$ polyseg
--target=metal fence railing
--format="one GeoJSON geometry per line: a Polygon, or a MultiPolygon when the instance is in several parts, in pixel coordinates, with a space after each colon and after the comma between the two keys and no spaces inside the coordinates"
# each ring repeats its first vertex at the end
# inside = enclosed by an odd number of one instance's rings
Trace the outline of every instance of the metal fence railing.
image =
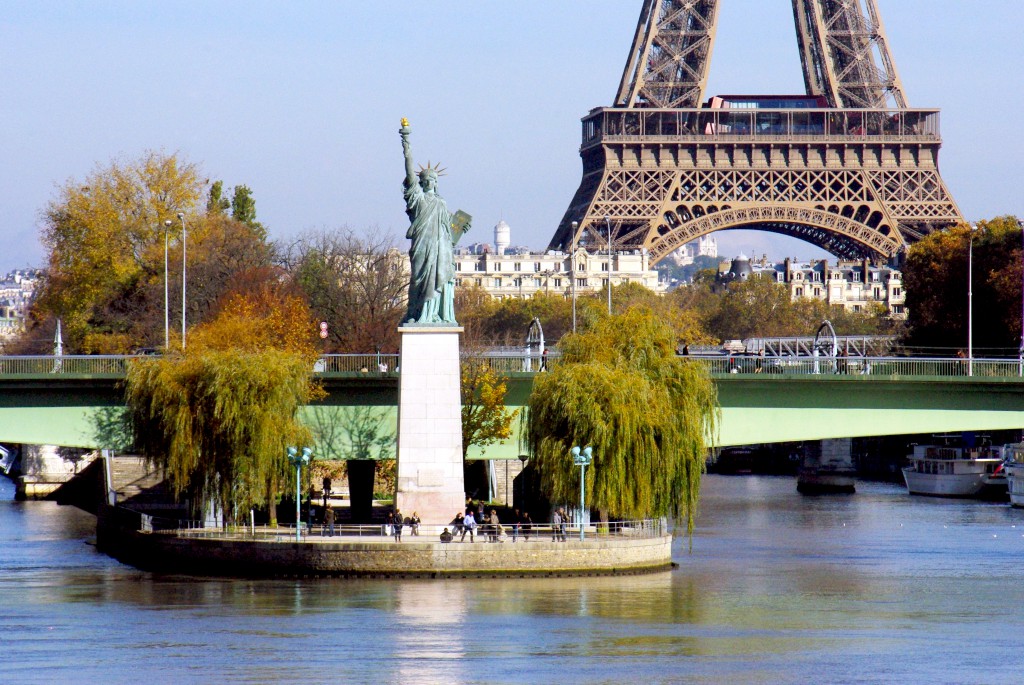
{"type": "Polygon", "coordinates": [[[868,375],[881,378],[904,378],[967,377],[1021,379],[1024,374],[1024,365],[1017,359],[914,358],[894,357],[806,357],[728,356],[730,357],[694,358],[700,363],[708,365],[710,373],[714,376],[733,374],[764,374],[769,376],[818,375],[868,375]]]}
{"type": "MultiPolygon", "coordinates": [[[[280,524],[276,527],[241,525],[225,527],[207,526],[201,521],[180,520],[154,516],[119,507],[121,521],[138,520],[138,530],[192,539],[245,540],[288,543],[296,541],[295,524],[280,524]]],[[[499,536],[505,540],[515,538],[571,542],[579,538],[580,524],[568,523],[561,527],[548,523],[520,524],[517,529],[513,524],[502,522],[498,531],[490,523],[477,524],[474,534],[465,538],[451,526],[447,526],[457,541],[485,542],[499,536]]],[[[637,539],[661,537],[670,534],[669,522],[664,518],[625,521],[593,522],[583,527],[586,538],[632,538],[637,539]]],[[[389,542],[393,533],[387,524],[334,524],[334,538],[353,538],[389,542]]],[[[300,534],[303,541],[332,541],[326,524],[316,523],[310,526],[302,522],[300,534]]],[[[403,528],[403,539],[430,542],[438,541],[438,525],[422,526],[420,536],[411,535],[411,528],[407,523],[403,528]]]]}
{"type": "Polygon", "coordinates": [[[476,363],[483,364],[500,373],[506,374],[513,373],[535,373],[548,370],[557,364],[558,357],[554,355],[542,356],[538,354],[506,354],[496,355],[489,354],[485,355],[468,355],[463,357],[463,363],[476,363]]]}
{"type": "Polygon", "coordinates": [[[395,373],[398,368],[399,355],[395,354],[329,354],[321,356],[314,368],[314,372],[328,374],[370,374],[395,373]]]}
{"type": "MultiPolygon", "coordinates": [[[[806,375],[867,375],[883,378],[925,378],[970,376],[984,378],[1024,379],[1024,362],[1017,358],[977,358],[971,359],[952,357],[893,357],[859,356],[819,357],[800,355],[765,356],[753,355],[711,355],[693,354],[684,358],[707,366],[713,377],[729,374],[806,375]]],[[[0,356],[0,377],[60,376],[122,378],[132,360],[154,358],[150,356],[128,355],[68,355],[64,356],[0,356]]],[[[320,356],[313,371],[322,376],[337,375],[359,377],[397,376],[400,371],[398,354],[334,354],[320,356]]],[[[555,368],[560,360],[556,354],[546,356],[521,354],[485,355],[464,356],[463,362],[485,364],[502,374],[537,373],[555,368]]]]}
{"type": "Polygon", "coordinates": [[[141,357],[137,355],[73,355],[55,356],[40,355],[36,356],[0,356],[0,376],[25,376],[53,374],[91,376],[124,376],[130,361],[141,357]]]}

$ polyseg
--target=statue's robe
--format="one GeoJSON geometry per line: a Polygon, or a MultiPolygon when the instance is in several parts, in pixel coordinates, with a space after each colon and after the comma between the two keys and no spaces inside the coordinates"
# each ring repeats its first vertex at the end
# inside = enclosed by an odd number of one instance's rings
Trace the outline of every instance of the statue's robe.
{"type": "Polygon", "coordinates": [[[435,192],[426,192],[416,183],[406,183],[405,197],[410,225],[406,237],[411,240],[410,253],[411,275],[406,322],[425,323],[454,323],[453,290],[455,273],[453,247],[454,243],[451,225],[452,217],[443,198],[435,192]]]}

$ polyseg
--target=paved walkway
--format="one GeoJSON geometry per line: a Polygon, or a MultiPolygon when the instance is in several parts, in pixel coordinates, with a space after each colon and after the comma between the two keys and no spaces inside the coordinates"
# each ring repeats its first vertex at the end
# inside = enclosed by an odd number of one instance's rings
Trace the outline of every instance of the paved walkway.
{"type": "MultiPolygon", "coordinates": [[[[411,544],[418,543],[464,545],[512,544],[521,545],[542,542],[554,542],[546,525],[541,528],[535,528],[527,538],[521,532],[514,542],[511,533],[511,527],[505,527],[505,534],[497,542],[489,540],[486,533],[481,534],[478,528],[475,537],[456,535],[451,543],[440,543],[440,533],[446,526],[421,526],[420,535],[411,535],[407,526],[398,543],[393,536],[383,534],[384,525],[364,525],[359,532],[351,530],[356,526],[346,525],[336,525],[335,536],[328,535],[325,528],[316,523],[311,532],[302,531],[300,542],[307,544],[345,543],[370,544],[411,544]]],[[[239,527],[232,531],[224,531],[218,528],[201,528],[176,531],[183,537],[214,539],[257,540],[296,543],[294,528],[257,526],[253,535],[252,529],[239,527]]],[[[579,541],[579,529],[567,529],[566,542],[579,541]]],[[[591,525],[586,532],[588,538],[597,538],[595,528],[591,525]]]]}

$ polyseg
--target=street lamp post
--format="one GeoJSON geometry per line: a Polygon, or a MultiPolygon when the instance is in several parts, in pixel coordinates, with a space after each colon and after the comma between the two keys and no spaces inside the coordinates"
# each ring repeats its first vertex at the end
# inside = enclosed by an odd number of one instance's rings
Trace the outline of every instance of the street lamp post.
{"type": "Polygon", "coordinates": [[[1021,341],[1019,351],[1019,376],[1024,377],[1024,221],[1018,219],[1017,223],[1022,232],[1022,304],[1021,341]]]}
{"type": "Polygon", "coordinates": [[[976,224],[971,224],[970,228],[969,241],[968,278],[968,376],[973,376],[973,295],[972,291],[973,287],[973,236],[977,228],[976,224]]]}
{"type": "Polygon", "coordinates": [[[610,217],[606,214],[605,220],[608,238],[608,260],[607,301],[608,312],[609,316],[612,314],[612,295],[611,291],[612,283],[612,234],[610,222],[610,217]]]}
{"type": "Polygon", "coordinates": [[[287,449],[287,459],[296,469],[296,542],[301,541],[301,470],[302,466],[308,465],[312,454],[312,449],[308,447],[303,447],[300,455],[296,447],[290,446],[287,449]]]}
{"type": "MultiPolygon", "coordinates": [[[[572,245],[570,257],[571,288],[572,310],[572,332],[576,332],[577,311],[576,308],[576,290],[575,257],[577,234],[578,226],[578,222],[574,221],[571,223],[572,229],[572,245]]],[[[1021,345],[1024,346],[1024,341],[1021,345]]]]}
{"type": "Polygon", "coordinates": [[[185,221],[183,213],[178,213],[177,217],[181,223],[182,229],[182,249],[183,247],[182,258],[182,329],[181,333],[182,339],[182,350],[185,351],[186,335],[186,286],[187,240],[187,234],[185,221]]]}
{"type": "Polygon", "coordinates": [[[165,335],[165,341],[164,348],[166,353],[169,347],[169,293],[168,260],[169,230],[172,224],[172,220],[168,219],[163,222],[165,233],[165,262],[164,285],[165,335]]]}
{"type": "Polygon", "coordinates": [[[580,446],[575,446],[571,448],[574,465],[581,467],[580,486],[580,541],[584,541],[585,537],[584,527],[585,495],[585,469],[587,465],[591,464],[593,456],[592,448],[588,445],[581,451],[580,446]]]}

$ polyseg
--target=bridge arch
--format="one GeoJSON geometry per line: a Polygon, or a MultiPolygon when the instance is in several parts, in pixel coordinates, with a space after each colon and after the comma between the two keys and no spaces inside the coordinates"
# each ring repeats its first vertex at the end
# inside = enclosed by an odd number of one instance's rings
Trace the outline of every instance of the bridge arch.
{"type": "Polygon", "coordinates": [[[670,206],[665,209],[656,228],[656,237],[648,246],[653,265],[687,242],[716,231],[740,228],[773,232],[798,238],[816,245],[840,257],[852,258],[868,253],[884,259],[892,257],[905,246],[897,226],[886,221],[884,214],[868,203],[846,203],[811,207],[779,204],[733,207],[727,203],[721,204],[710,202],[670,206]]]}

